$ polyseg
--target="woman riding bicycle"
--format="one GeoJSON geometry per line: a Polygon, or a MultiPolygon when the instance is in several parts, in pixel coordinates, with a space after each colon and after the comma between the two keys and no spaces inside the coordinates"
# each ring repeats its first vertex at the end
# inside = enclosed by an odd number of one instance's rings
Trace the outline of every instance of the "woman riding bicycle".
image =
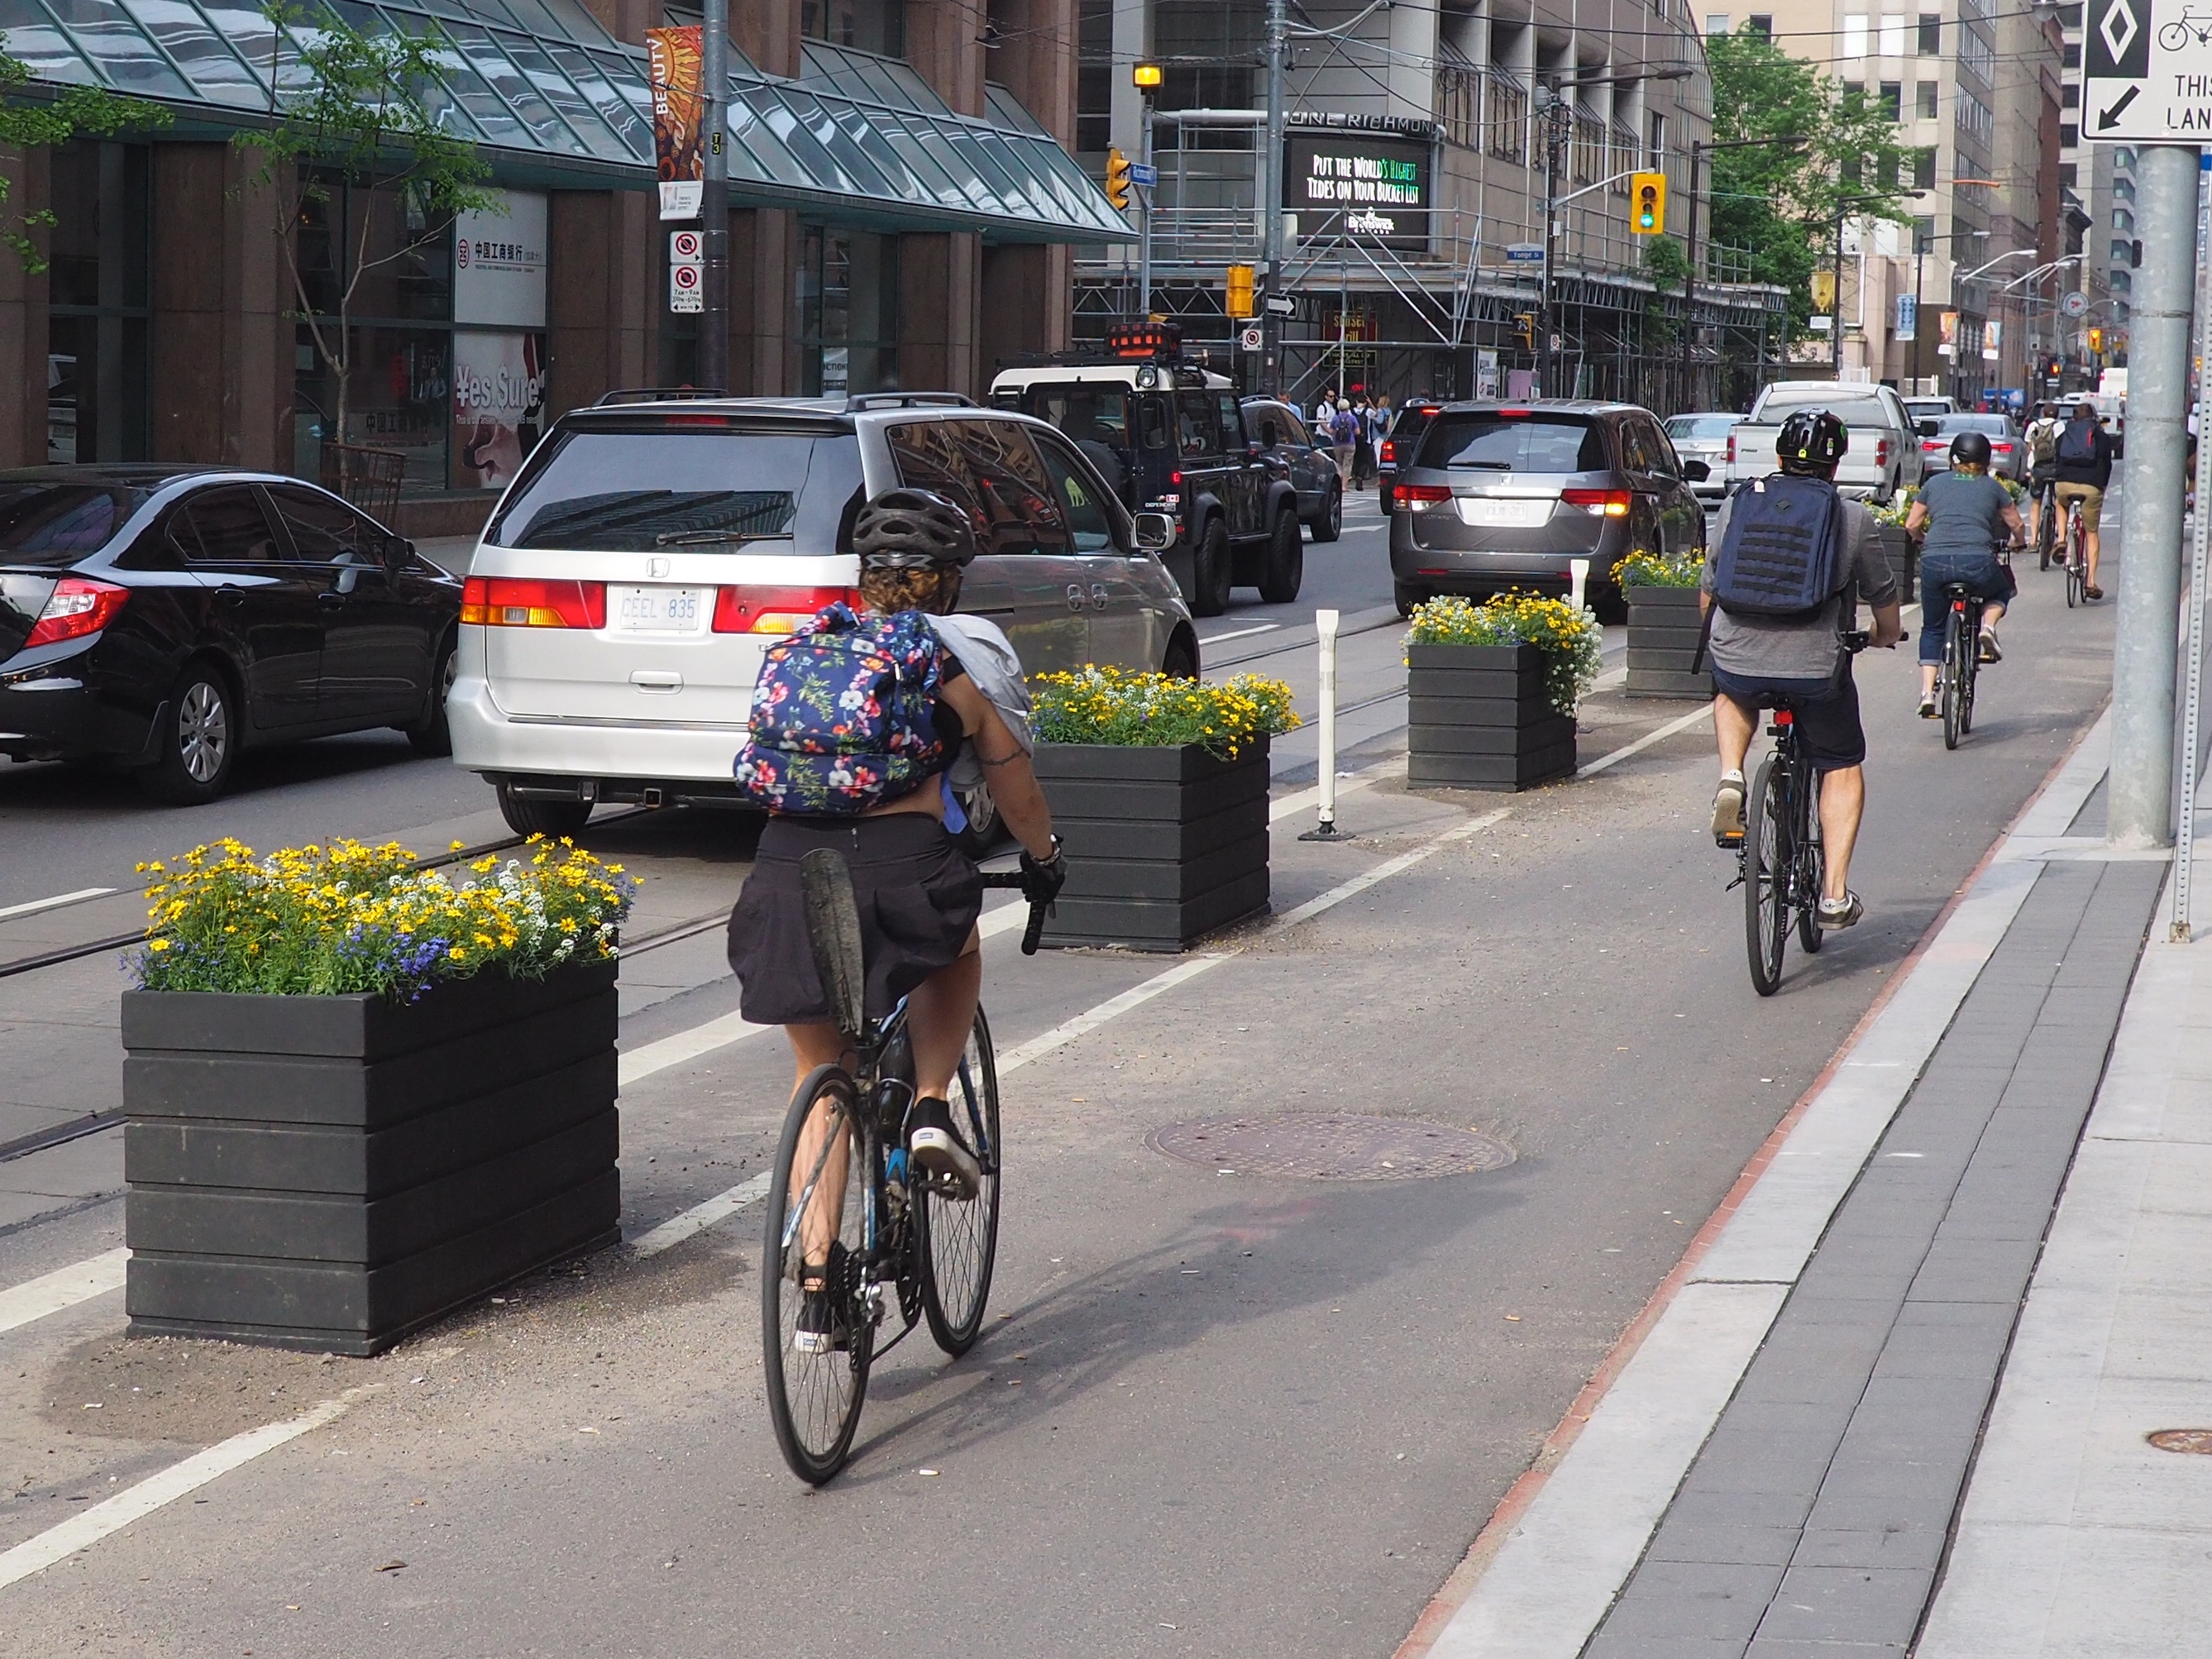
{"type": "MultiPolygon", "coordinates": [[[[741,1012],[749,1022],[784,1025],[799,1081],[847,1053],[810,945],[799,863],[814,848],[835,849],[849,866],[861,926],[868,1017],[879,1019],[906,997],[917,1097],[908,1120],[908,1154],[916,1166],[951,1178],[964,1198],[977,1191],[981,1168],[956,1129],[946,1097],[975,1022],[982,975],[977,923],[983,890],[977,868],[946,833],[951,770],[972,762],[1021,846],[1028,897],[1048,903],[1066,878],[1048,810],[1031,764],[1028,701],[1018,656],[997,627],[981,617],[951,616],[977,543],[969,516],[945,498],[924,490],[889,490],[860,509],[852,533],[866,617],[831,606],[806,631],[856,630],[898,656],[902,683],[928,690],[927,769],[856,811],[814,791],[766,791],[771,800],[808,794],[807,806],[774,807],[729,926],[729,958],[742,986],[741,1012]]],[[[755,740],[738,759],[738,777],[759,796],[779,757],[759,752],[763,705],[781,696],[772,656],[756,697],[755,740]]],[[[832,1340],[815,1279],[801,1322],[801,1339],[832,1340]]],[[[828,1237],[806,1241],[807,1267],[823,1267],[830,1255],[828,1237]]],[[[860,692],[856,684],[830,700],[841,711],[860,692]]],[[[823,1213],[836,1215],[842,1195],[826,1194],[823,1213]]]]}
{"type": "Polygon", "coordinates": [[[1978,661],[1988,664],[2002,660],[1996,629],[2017,587],[2012,571],[1996,554],[1996,544],[2008,539],[2014,548],[2024,544],[2023,523],[2004,485],[1988,472],[1992,450],[1987,434],[1968,430],[1954,437],[1950,450],[1951,469],[1924,483],[1905,522],[1907,533],[1921,538],[1920,575],[1923,622],[1919,653],[1923,688],[1917,711],[1923,719],[1936,718],[1936,685],[1942,656],[1946,609],[1936,599],[1947,585],[1961,585],[1985,603],[1978,642],[1978,661]]]}

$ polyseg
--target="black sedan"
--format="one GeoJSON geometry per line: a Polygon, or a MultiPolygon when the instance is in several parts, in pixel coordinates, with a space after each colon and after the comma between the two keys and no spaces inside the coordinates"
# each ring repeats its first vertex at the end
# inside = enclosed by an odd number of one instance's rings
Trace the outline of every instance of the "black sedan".
{"type": "Polygon", "coordinates": [[[64,759],[132,769],[157,799],[195,805],[222,794],[243,748],[387,726],[403,730],[419,753],[448,753],[443,694],[453,675],[461,585],[421,558],[410,544],[330,493],[283,476],[171,465],[82,465],[0,472],[0,752],[17,761],[64,759]]]}
{"type": "Polygon", "coordinates": [[[1341,533],[1343,504],[1341,478],[1331,449],[1316,446],[1300,415],[1287,404],[1273,398],[1251,398],[1243,401],[1246,432],[1281,475],[1287,477],[1297,492],[1297,511],[1316,543],[1334,542],[1341,533]]]}

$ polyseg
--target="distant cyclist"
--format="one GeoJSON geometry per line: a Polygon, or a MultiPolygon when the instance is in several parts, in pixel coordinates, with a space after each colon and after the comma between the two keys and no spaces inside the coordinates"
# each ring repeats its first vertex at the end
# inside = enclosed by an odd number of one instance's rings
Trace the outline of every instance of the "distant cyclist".
{"type": "Polygon", "coordinates": [[[2100,422],[2094,406],[2085,400],[2077,404],[2057,439],[2056,455],[2056,510],[2064,512],[2071,501],[2080,500],[2085,533],[2086,568],[2082,597],[2094,602],[2105,597],[2097,580],[2100,544],[2100,514],[2114,459],[2113,441],[2100,422]]]}
{"type": "Polygon", "coordinates": [[[2042,532],[2042,517],[2048,506],[2047,497],[2055,486],[2057,440],[2063,425],[2057,404],[2046,403],[2037,405],[2036,416],[2023,434],[2023,446],[2029,458],[2029,471],[2026,483],[2030,494],[2031,514],[2028,539],[2040,545],[2042,532]]]}
{"type": "Polygon", "coordinates": [[[1819,803],[1825,854],[1824,887],[1815,919],[1822,928],[1848,927],[1861,919],[1864,905],[1848,886],[1849,868],[1863,807],[1865,741],[1851,663],[1841,635],[1854,624],[1859,599],[1874,609],[1870,644],[1887,649],[1903,638],[1898,590],[1873,518],[1863,503],[1841,500],[1832,479],[1848,447],[1847,428],[1832,411],[1819,408],[1794,410],[1778,432],[1777,453],[1782,475],[1741,485],[1722,508],[1704,571],[1703,605],[1708,614],[1720,778],[1711,823],[1717,842],[1727,849],[1741,846],[1744,834],[1744,762],[1757,726],[1760,699],[1785,696],[1820,780],[1819,803]],[[1796,578],[1798,592],[1781,592],[1796,578]]]}
{"type": "Polygon", "coordinates": [[[908,1118],[908,1153],[918,1166],[951,1177],[968,1197],[979,1187],[980,1164],[956,1131],[946,1098],[975,1018],[982,976],[977,920],[983,892],[976,867],[946,833],[947,811],[957,811],[947,774],[972,761],[1023,848],[1027,896],[1041,903],[1055,896],[1066,874],[1046,802],[1032,768],[1028,700],[1018,656],[994,623],[952,612],[977,541],[968,514],[943,496],[922,490],[891,490],[861,508],[852,532],[866,615],[833,605],[789,643],[771,647],[756,693],[750,740],[737,761],[737,778],[772,813],[729,926],[729,951],[747,1021],[784,1025],[800,1080],[845,1049],[810,947],[799,863],[817,847],[838,851],[850,867],[863,935],[867,1016],[879,1019],[906,996],[918,1099],[908,1118]]]}
{"type": "Polygon", "coordinates": [[[1921,539],[1919,576],[1923,598],[1919,658],[1922,685],[1918,711],[1923,719],[1936,718],[1936,685],[1943,653],[1946,610],[1937,600],[1947,585],[1961,584],[1985,602],[1978,641],[1978,659],[1984,664],[2002,660],[1996,627],[2018,590],[2014,576],[1993,550],[2000,541],[2022,545],[2023,523],[2004,485],[1989,472],[1992,451],[1987,434],[1967,430],[1953,439],[1949,470],[1925,483],[1905,520],[1906,532],[1921,539]]]}

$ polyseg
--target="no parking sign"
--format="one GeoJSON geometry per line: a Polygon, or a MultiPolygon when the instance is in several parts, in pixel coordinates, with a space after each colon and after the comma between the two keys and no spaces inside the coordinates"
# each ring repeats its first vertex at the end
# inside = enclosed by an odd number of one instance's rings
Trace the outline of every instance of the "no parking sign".
{"type": "Polygon", "coordinates": [[[703,236],[700,231],[688,229],[672,232],[670,240],[670,308],[672,313],[698,313],[702,312],[703,262],[703,236]]]}

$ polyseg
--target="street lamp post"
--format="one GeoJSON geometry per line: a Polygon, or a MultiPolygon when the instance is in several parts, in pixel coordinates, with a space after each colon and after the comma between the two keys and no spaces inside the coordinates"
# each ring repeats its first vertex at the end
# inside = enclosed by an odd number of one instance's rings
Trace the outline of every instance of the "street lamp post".
{"type": "Polygon", "coordinates": [[[703,258],[697,370],[700,385],[720,388],[730,385],[729,335],[728,164],[725,132],[728,87],[728,0],[705,0],[702,35],[702,158],[701,204],[703,258]]]}
{"type": "Polygon", "coordinates": [[[1286,0],[1268,0],[1266,19],[1267,89],[1266,152],[1261,170],[1261,188],[1263,193],[1264,267],[1262,387],[1270,396],[1281,394],[1282,319],[1273,302],[1280,289],[1285,251],[1282,197],[1284,193],[1283,166],[1285,124],[1285,97],[1289,32],[1286,0]]]}

